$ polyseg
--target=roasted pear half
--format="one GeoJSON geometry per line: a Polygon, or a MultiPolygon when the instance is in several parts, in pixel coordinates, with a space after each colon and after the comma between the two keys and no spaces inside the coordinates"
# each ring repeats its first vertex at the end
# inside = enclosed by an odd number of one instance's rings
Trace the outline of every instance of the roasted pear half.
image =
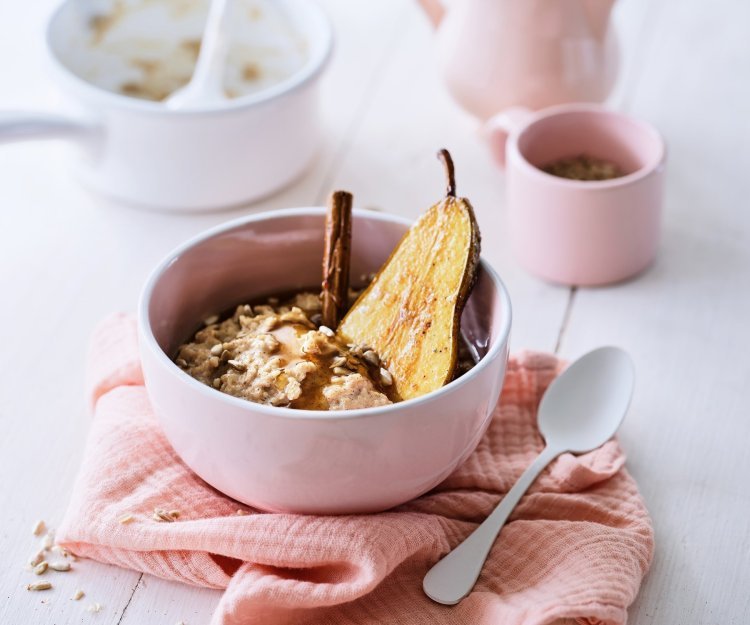
{"type": "Polygon", "coordinates": [[[456,197],[453,163],[446,149],[438,153],[444,164],[448,183],[446,197],[426,211],[410,228],[371,283],[354,304],[339,325],[337,333],[342,340],[348,343],[366,344],[377,351],[383,364],[392,375],[398,399],[405,400],[421,396],[443,386],[452,379],[456,368],[461,314],[475,281],[480,253],[480,235],[472,207],[467,199],[456,197]]]}

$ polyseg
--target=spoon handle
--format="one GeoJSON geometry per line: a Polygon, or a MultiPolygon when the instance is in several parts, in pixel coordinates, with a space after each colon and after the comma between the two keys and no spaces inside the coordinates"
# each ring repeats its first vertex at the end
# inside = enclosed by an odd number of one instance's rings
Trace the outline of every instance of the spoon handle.
{"type": "Polygon", "coordinates": [[[563,451],[547,446],[525,471],[491,514],[459,545],[434,565],[428,572],[423,581],[423,590],[430,598],[439,603],[453,606],[470,593],[479,576],[484,563],[502,527],[523,495],[543,469],[563,451]]]}
{"type": "Polygon", "coordinates": [[[223,83],[224,67],[229,44],[227,30],[231,11],[230,0],[210,0],[209,11],[199,54],[190,83],[191,87],[204,89],[208,86],[215,89],[223,83]]]}

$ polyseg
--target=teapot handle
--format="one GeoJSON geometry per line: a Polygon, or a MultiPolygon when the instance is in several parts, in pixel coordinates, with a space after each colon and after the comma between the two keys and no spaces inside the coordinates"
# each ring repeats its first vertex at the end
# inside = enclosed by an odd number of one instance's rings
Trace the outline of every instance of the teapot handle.
{"type": "Polygon", "coordinates": [[[438,27],[445,13],[445,8],[440,0],[417,0],[435,28],[438,27]]]}
{"type": "Polygon", "coordinates": [[[506,162],[506,146],[509,137],[522,129],[533,115],[532,111],[524,107],[511,107],[496,115],[487,120],[481,130],[482,135],[488,143],[491,152],[494,159],[499,166],[504,169],[506,162]]]}

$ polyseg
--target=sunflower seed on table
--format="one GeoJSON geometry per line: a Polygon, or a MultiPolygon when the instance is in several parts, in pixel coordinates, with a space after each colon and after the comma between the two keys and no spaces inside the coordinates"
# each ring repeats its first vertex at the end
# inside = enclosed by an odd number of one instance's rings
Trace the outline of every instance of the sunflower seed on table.
{"type": "Polygon", "coordinates": [[[38,520],[35,524],[32,530],[33,535],[35,536],[39,536],[46,531],[46,525],[44,521],[42,520],[38,520]]]}
{"type": "Polygon", "coordinates": [[[48,562],[45,560],[43,560],[33,568],[33,572],[37,575],[41,575],[46,572],[46,571],[48,567],[48,562]]]}
{"type": "Polygon", "coordinates": [[[30,559],[29,564],[31,567],[35,567],[41,563],[45,558],[45,556],[44,551],[39,550],[41,551],[38,552],[30,559]]]}
{"type": "Polygon", "coordinates": [[[54,543],[54,537],[52,532],[50,530],[44,537],[42,541],[42,547],[45,551],[49,550],[53,547],[54,543]]]}
{"type": "Polygon", "coordinates": [[[77,559],[75,555],[64,547],[60,545],[54,545],[51,550],[58,553],[65,558],[68,558],[75,562],[77,559]]]}
{"type": "Polygon", "coordinates": [[[49,569],[60,572],[66,572],[71,570],[71,566],[70,562],[64,561],[53,562],[48,565],[49,569]]]}
{"type": "Polygon", "coordinates": [[[26,588],[29,591],[40,591],[47,590],[52,588],[51,582],[47,581],[41,581],[33,583],[27,585],[26,588]]]}
{"type": "Polygon", "coordinates": [[[85,594],[83,590],[79,589],[78,588],[72,597],[73,600],[77,601],[84,597],[85,594]]]}

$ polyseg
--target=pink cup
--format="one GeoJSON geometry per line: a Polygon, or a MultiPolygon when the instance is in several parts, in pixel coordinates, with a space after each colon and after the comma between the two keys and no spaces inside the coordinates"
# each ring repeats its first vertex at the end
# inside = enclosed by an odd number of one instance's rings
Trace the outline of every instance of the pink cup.
{"type": "Polygon", "coordinates": [[[665,145],[660,135],[652,126],[628,116],[590,104],[568,104],[532,112],[525,109],[511,109],[489,120],[485,127],[492,151],[499,164],[507,169],[507,202],[512,244],[519,262],[530,272],[552,282],[570,285],[593,286],[617,282],[636,275],[652,263],[658,247],[664,181],[665,145]],[[609,160],[619,165],[627,175],[605,181],[577,181],[547,174],[539,168],[558,159],[583,154],[609,160]]]}

